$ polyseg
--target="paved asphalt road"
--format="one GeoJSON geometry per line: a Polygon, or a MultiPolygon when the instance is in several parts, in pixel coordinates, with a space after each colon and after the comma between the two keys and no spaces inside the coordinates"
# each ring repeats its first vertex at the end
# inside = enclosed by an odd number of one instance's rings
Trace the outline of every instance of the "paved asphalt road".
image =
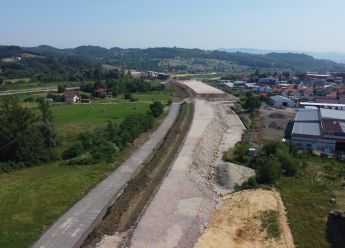
{"type": "MultiPolygon", "coordinates": [[[[0,91],[0,96],[10,95],[19,94],[29,93],[42,92],[57,91],[57,87],[56,86],[54,87],[44,87],[38,88],[24,89],[16,90],[0,91]]],[[[80,88],[78,87],[70,87],[72,88],[67,88],[67,90],[78,89],[80,88]]]]}
{"type": "Polygon", "coordinates": [[[139,171],[144,161],[150,157],[152,153],[158,146],[166,135],[178,116],[180,105],[179,103],[173,103],[170,110],[169,114],[159,128],[150,136],[149,140],[128,159],[114,172],[92,190],[82,199],[78,202],[68,211],[54,224],[45,232],[33,247],[36,248],[75,248],[80,246],[98,223],[102,220],[108,208],[122,192],[128,183],[139,171]]]}

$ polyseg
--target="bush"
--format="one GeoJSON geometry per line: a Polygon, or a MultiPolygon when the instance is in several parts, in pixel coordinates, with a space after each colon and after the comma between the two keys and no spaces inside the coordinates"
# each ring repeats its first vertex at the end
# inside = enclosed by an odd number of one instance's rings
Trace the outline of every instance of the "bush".
{"type": "Polygon", "coordinates": [[[268,157],[261,157],[257,158],[256,163],[257,168],[256,171],[256,176],[257,182],[264,184],[272,184],[281,176],[282,172],[281,165],[279,161],[276,157],[272,156],[268,157]]]}
{"type": "Polygon", "coordinates": [[[241,143],[241,142],[236,144],[233,150],[233,156],[235,160],[236,161],[241,163],[245,163],[249,161],[251,159],[248,156],[248,151],[250,147],[251,146],[247,143],[241,143]]]}
{"type": "Polygon", "coordinates": [[[97,145],[95,145],[92,147],[90,152],[93,160],[95,162],[106,162],[111,163],[109,162],[114,162],[118,154],[119,150],[119,148],[113,144],[109,142],[105,142],[97,145]]]}
{"type": "Polygon", "coordinates": [[[162,103],[159,101],[155,101],[154,103],[149,106],[152,114],[153,114],[154,117],[158,117],[161,116],[164,111],[164,107],[162,103]]]}
{"type": "Polygon", "coordinates": [[[22,168],[27,166],[23,163],[17,163],[10,161],[8,162],[0,162],[0,173],[9,172],[10,172],[17,169],[22,168]]]}
{"type": "Polygon", "coordinates": [[[66,89],[65,85],[60,85],[62,84],[58,85],[57,89],[58,93],[63,93],[67,90],[66,89]]]}
{"type": "Polygon", "coordinates": [[[76,142],[73,146],[63,152],[62,157],[64,159],[70,159],[74,157],[78,156],[84,152],[85,151],[83,146],[82,146],[81,142],[76,142]]]}
{"type": "Polygon", "coordinates": [[[94,162],[94,161],[91,154],[89,153],[84,153],[65,162],[66,165],[82,165],[93,164],[94,162]]]}
{"type": "Polygon", "coordinates": [[[257,184],[256,178],[257,177],[253,176],[249,178],[248,179],[248,180],[243,183],[241,187],[241,189],[254,189],[258,187],[258,182],[257,184]]]}
{"type": "Polygon", "coordinates": [[[287,149],[279,149],[277,153],[277,157],[280,163],[282,168],[284,171],[284,175],[287,176],[293,176],[296,174],[297,170],[297,166],[298,162],[294,159],[290,153],[288,153],[287,149]]]}

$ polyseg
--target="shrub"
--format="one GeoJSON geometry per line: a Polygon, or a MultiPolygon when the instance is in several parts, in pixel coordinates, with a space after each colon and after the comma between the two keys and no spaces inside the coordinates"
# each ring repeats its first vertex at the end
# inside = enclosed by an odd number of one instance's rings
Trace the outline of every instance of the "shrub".
{"type": "Polygon", "coordinates": [[[63,152],[62,157],[64,159],[70,159],[74,157],[78,156],[84,152],[85,151],[81,143],[80,142],[76,142],[75,144],[68,149],[63,152]]]}
{"type": "Polygon", "coordinates": [[[119,150],[119,148],[113,144],[109,142],[105,142],[97,145],[95,145],[92,147],[90,152],[93,160],[95,162],[106,162],[111,163],[109,162],[114,162],[118,154],[119,150]]]}
{"type": "Polygon", "coordinates": [[[257,158],[256,163],[257,168],[256,171],[256,176],[257,182],[265,184],[271,184],[275,182],[281,176],[282,172],[281,166],[278,159],[273,156],[269,156],[271,157],[261,157],[257,158]]]}
{"type": "Polygon", "coordinates": [[[66,89],[65,85],[59,84],[61,85],[58,85],[57,89],[58,93],[63,93],[67,90],[66,89]]]}
{"type": "Polygon", "coordinates": [[[248,179],[248,180],[243,183],[241,187],[241,189],[254,189],[258,187],[258,182],[257,184],[256,178],[257,177],[253,176],[249,178],[248,179]]]}
{"type": "Polygon", "coordinates": [[[89,153],[85,153],[78,156],[66,161],[65,164],[68,165],[82,165],[93,164],[94,162],[94,161],[91,154],[89,153]]]}
{"type": "Polygon", "coordinates": [[[298,162],[293,158],[291,154],[286,151],[286,149],[279,149],[277,153],[277,157],[280,163],[282,168],[284,171],[284,175],[287,176],[293,176],[296,174],[297,170],[297,166],[298,162]]]}
{"type": "Polygon", "coordinates": [[[235,160],[241,163],[247,163],[250,158],[246,155],[248,155],[248,151],[250,147],[251,146],[247,143],[241,143],[241,142],[236,144],[233,150],[233,156],[235,160]]]}
{"type": "Polygon", "coordinates": [[[159,101],[155,101],[154,103],[149,106],[152,114],[153,114],[154,117],[158,117],[161,116],[164,111],[164,107],[162,103],[159,101]]]}

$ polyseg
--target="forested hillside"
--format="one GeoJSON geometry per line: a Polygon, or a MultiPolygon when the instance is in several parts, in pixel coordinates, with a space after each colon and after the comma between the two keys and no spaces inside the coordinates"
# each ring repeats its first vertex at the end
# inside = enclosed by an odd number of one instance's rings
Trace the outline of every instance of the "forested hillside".
{"type": "MultiPolygon", "coordinates": [[[[323,73],[330,71],[345,71],[345,65],[336,63],[329,60],[319,60],[305,54],[285,53],[253,54],[236,52],[232,53],[221,51],[210,51],[198,49],[170,48],[127,49],[115,48],[108,49],[96,46],[82,46],[71,49],[59,49],[49,46],[44,45],[39,47],[24,48],[13,46],[0,46],[0,79],[22,78],[25,77],[45,82],[56,81],[78,81],[94,79],[102,79],[112,77],[114,72],[106,71],[102,69],[102,64],[107,64],[126,69],[133,69],[143,71],[152,70],[166,72],[186,72],[191,73],[216,71],[221,72],[242,72],[257,69],[276,69],[283,70],[312,71],[323,73]]],[[[119,72],[115,69],[115,74],[119,72]]]]}

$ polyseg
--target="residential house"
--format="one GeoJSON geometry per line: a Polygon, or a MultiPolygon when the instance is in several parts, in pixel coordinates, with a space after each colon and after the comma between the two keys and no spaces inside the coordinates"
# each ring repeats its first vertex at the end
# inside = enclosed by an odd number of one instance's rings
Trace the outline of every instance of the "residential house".
{"type": "Polygon", "coordinates": [[[79,99],[77,92],[73,90],[68,90],[70,91],[66,91],[64,94],[64,98],[65,102],[70,103],[74,103],[80,100],[79,99]]]}

